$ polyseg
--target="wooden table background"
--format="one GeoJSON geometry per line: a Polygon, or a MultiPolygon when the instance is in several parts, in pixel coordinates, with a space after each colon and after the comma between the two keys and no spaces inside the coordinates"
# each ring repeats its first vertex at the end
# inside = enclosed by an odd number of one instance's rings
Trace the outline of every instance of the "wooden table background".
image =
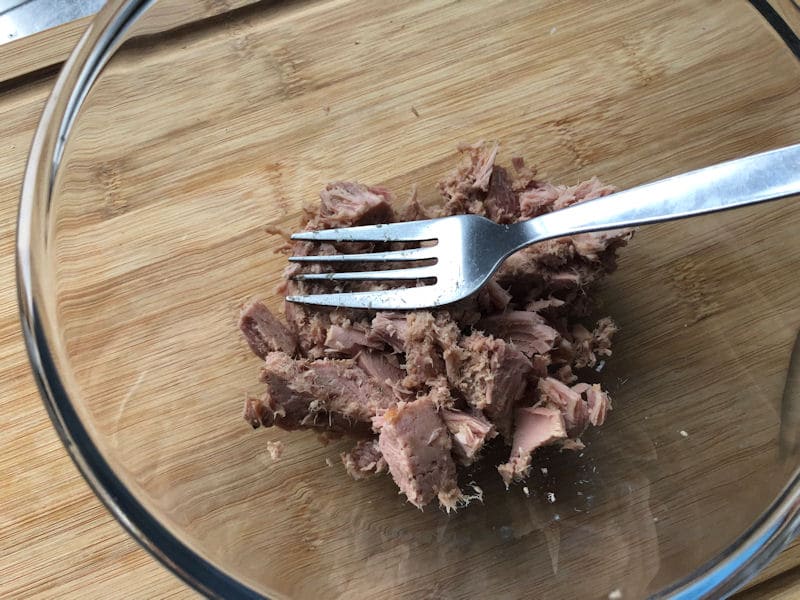
{"type": "MultiPolygon", "coordinates": [[[[96,498],[73,465],[56,434],[45,411],[30,372],[18,321],[14,269],[14,234],[18,197],[28,148],[42,108],[60,66],[86,26],[86,19],[0,46],[0,258],[0,411],[3,417],[0,433],[0,597],[163,598],[193,597],[197,596],[135,543],[96,498]]],[[[800,598],[800,543],[794,543],[739,595],[743,598],[800,598]]],[[[223,3],[208,2],[208,13],[220,12],[223,3]]]]}

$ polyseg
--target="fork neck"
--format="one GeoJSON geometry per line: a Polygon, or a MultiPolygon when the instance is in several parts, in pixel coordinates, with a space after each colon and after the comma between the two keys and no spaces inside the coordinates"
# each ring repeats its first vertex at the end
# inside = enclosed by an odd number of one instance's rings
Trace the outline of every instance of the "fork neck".
{"type": "Polygon", "coordinates": [[[547,215],[542,216],[527,220],[518,222],[507,226],[506,240],[509,246],[508,251],[508,255],[530,245],[554,237],[546,221],[544,223],[541,219],[547,215]]]}
{"type": "MultiPolygon", "coordinates": [[[[612,229],[629,225],[613,209],[618,208],[621,204],[618,200],[613,204],[608,201],[609,196],[579,203],[523,221],[518,222],[509,226],[508,237],[512,247],[510,254],[526,246],[550,239],[593,231],[612,229]]],[[[615,194],[615,200],[625,193],[615,194]]]]}

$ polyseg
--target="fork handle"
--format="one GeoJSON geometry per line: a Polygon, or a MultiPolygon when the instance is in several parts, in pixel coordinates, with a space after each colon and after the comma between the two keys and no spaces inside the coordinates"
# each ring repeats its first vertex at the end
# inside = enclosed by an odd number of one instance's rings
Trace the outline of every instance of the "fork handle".
{"type": "Polygon", "coordinates": [[[574,234],[629,227],[698,215],[779,199],[800,193],[800,144],[790,146],[722,163],[570,206],[517,224],[519,237],[518,249],[531,243],[574,234]]]}

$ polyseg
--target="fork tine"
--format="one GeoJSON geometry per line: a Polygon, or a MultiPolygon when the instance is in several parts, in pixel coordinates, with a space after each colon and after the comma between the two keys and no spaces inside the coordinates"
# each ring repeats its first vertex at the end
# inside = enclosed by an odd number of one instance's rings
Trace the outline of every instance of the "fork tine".
{"type": "Polygon", "coordinates": [[[345,254],[300,256],[291,256],[288,260],[292,262],[383,262],[423,260],[436,258],[436,246],[424,247],[404,250],[373,253],[345,254]]]}
{"type": "Polygon", "coordinates": [[[408,241],[423,241],[437,238],[433,230],[438,220],[427,220],[397,223],[373,225],[303,232],[292,234],[291,239],[306,241],[361,242],[372,241],[379,242],[408,241]]]}
{"type": "Polygon", "coordinates": [[[428,307],[448,302],[442,298],[442,291],[438,285],[409,288],[399,288],[388,290],[346,293],[336,293],[301,296],[287,296],[286,300],[292,302],[346,308],[381,310],[409,310],[428,307]]]}
{"type": "Polygon", "coordinates": [[[292,277],[292,279],[299,280],[407,280],[431,278],[436,277],[436,271],[434,266],[412,268],[376,271],[350,272],[319,273],[305,274],[298,274],[292,277]]]}

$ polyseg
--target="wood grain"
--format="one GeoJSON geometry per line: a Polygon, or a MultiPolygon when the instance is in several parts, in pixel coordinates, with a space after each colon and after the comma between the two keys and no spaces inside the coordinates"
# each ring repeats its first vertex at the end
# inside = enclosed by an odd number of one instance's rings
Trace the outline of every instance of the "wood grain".
{"type": "Polygon", "coordinates": [[[123,589],[126,597],[195,598],[181,582],[160,566],[125,533],[90,490],[68,457],[47,416],[32,378],[19,327],[14,286],[14,231],[17,202],[27,150],[44,101],[53,81],[48,78],[7,92],[0,99],[0,143],[3,157],[0,161],[0,273],[0,377],[3,392],[0,396],[0,410],[4,416],[0,434],[0,546],[0,597],[65,597],[106,598],[123,589]]]}
{"type": "MultiPolygon", "coordinates": [[[[53,313],[63,322],[62,343],[72,359],[74,388],[98,444],[140,497],[174,532],[243,579],[280,597],[521,595],[520,588],[604,596],[628,576],[627,598],[660,587],[733,541],[786,479],[774,456],[778,396],[800,311],[789,276],[797,271],[800,249],[776,234],[800,226],[800,211],[788,205],[642,230],[604,291],[607,309],[624,327],[605,379],[618,406],[605,433],[593,437],[586,457],[550,457],[559,483],[534,478],[532,490],[558,485],[555,507],[501,490],[491,472],[475,473],[488,501],[451,518],[433,511],[410,511],[385,479],[351,484],[332,466],[344,444],[321,447],[309,436],[247,430],[239,415],[242,392],[257,389],[257,365],[234,332],[236,305],[254,293],[270,298],[283,263],[263,227],[294,224],[301,206],[325,181],[342,177],[389,185],[401,197],[416,182],[425,201],[434,200],[433,183],[451,166],[455,141],[494,138],[504,141],[503,156],[528,155],[548,178],[571,182],[597,173],[623,187],[733,156],[796,141],[800,125],[798,66],[757,18],[736,2],[606,3],[599,13],[574,2],[472,4],[397,3],[390,8],[339,1],[235,12],[225,19],[159,37],[160,25],[141,30],[147,42],[125,46],[88,99],[59,180],[52,253],[56,259],[53,313]],[[287,441],[286,458],[272,463],[265,449],[269,438],[287,441]],[[596,496],[589,507],[577,492],[596,496]]],[[[184,597],[193,595],[125,536],[81,481],[49,425],[29,375],[16,316],[11,259],[0,264],[0,380],[11,384],[0,405],[9,420],[0,432],[0,503],[0,595],[184,597]]],[[[17,85],[0,99],[0,229],[0,253],[11,258],[16,200],[27,147],[51,79],[17,85]]],[[[768,584],[761,596],[798,589],[790,570],[800,562],[796,544],[768,573],[790,572],[768,584]]]]}
{"type": "Polygon", "coordinates": [[[52,30],[29,36],[4,44],[0,46],[0,83],[35,72],[59,66],[68,57],[93,17],[85,17],[57,27],[52,30]]]}
{"type": "MultiPolygon", "coordinates": [[[[0,45],[0,84],[16,78],[39,72],[58,69],[68,57],[87,28],[93,22],[93,16],[87,16],[56,27],[48,31],[43,32],[0,45]]],[[[154,35],[173,30],[179,27],[199,27],[204,22],[251,5],[256,0],[209,0],[189,3],[172,0],[162,0],[150,13],[147,20],[139,21],[130,34],[139,36],[154,35]]]]}
{"type": "Polygon", "coordinates": [[[800,25],[800,7],[795,0],[771,0],[769,3],[792,30],[796,34],[800,25]]]}
{"type": "Polygon", "coordinates": [[[737,600],[756,600],[762,598],[769,598],[772,600],[792,600],[798,597],[800,590],[800,569],[793,568],[759,585],[743,591],[737,596],[737,600]]]}

